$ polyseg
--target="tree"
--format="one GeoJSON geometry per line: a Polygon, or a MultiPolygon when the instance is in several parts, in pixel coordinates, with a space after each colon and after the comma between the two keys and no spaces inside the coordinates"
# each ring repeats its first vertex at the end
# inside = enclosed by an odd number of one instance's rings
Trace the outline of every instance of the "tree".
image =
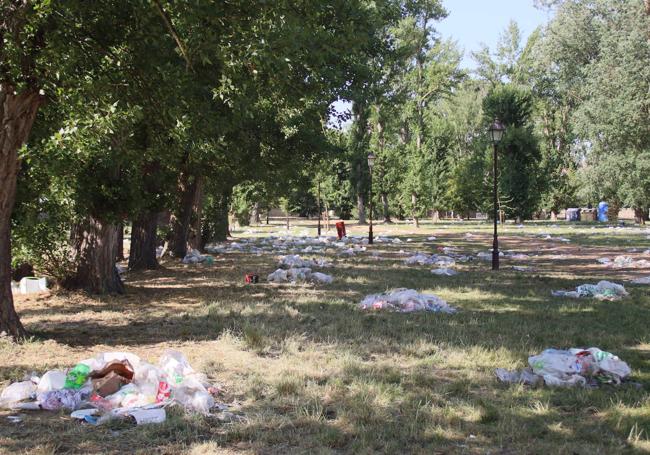
{"type": "Polygon", "coordinates": [[[649,18],[641,1],[620,2],[612,0],[589,1],[585,0],[568,0],[558,3],[555,17],[549,25],[545,38],[560,87],[565,87],[575,107],[571,112],[570,120],[576,135],[576,142],[582,144],[583,161],[581,181],[590,184],[592,197],[609,198],[613,206],[621,203],[635,208],[640,222],[650,202],[650,195],[638,189],[647,187],[647,175],[636,170],[644,168],[650,148],[650,125],[647,120],[650,109],[650,96],[647,89],[650,84],[648,25],[649,18]]]}
{"type": "Polygon", "coordinates": [[[506,132],[499,146],[500,155],[499,176],[499,185],[502,201],[501,209],[516,217],[519,223],[524,219],[529,219],[535,210],[539,196],[537,177],[539,170],[539,149],[530,122],[530,117],[532,113],[532,97],[529,92],[511,85],[500,85],[492,89],[483,102],[483,108],[487,124],[497,117],[506,125],[506,132]],[[503,204],[506,200],[508,205],[503,204]]]}

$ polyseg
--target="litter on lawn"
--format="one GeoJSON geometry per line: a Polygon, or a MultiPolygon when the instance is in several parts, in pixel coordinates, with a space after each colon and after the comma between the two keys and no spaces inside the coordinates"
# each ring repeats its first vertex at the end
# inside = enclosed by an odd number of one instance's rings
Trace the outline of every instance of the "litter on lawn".
{"type": "Polygon", "coordinates": [[[643,259],[639,260],[635,260],[629,256],[618,256],[613,260],[606,257],[598,259],[598,262],[613,268],[650,268],[650,261],[643,259]]]}
{"type": "Polygon", "coordinates": [[[528,358],[528,363],[530,367],[521,371],[509,371],[501,368],[494,370],[498,380],[505,383],[518,383],[530,385],[537,385],[542,383],[554,387],[573,387],[578,386],[595,388],[602,384],[611,384],[618,385],[630,376],[631,370],[628,364],[611,353],[595,348],[584,349],[573,348],[568,350],[547,349],[540,354],[528,358]]]}
{"type": "Polygon", "coordinates": [[[438,268],[440,269],[435,269],[430,272],[434,274],[441,276],[453,276],[458,274],[458,272],[452,269],[448,268],[438,268]]]}
{"type": "Polygon", "coordinates": [[[211,256],[207,255],[203,255],[197,250],[190,250],[183,259],[182,262],[184,264],[188,264],[207,263],[208,265],[213,264],[214,260],[211,256]]]}
{"type": "Polygon", "coordinates": [[[306,259],[301,258],[301,256],[297,255],[288,255],[280,258],[279,263],[280,267],[288,269],[295,268],[318,267],[330,267],[333,265],[323,259],[318,260],[306,259]]]}
{"type": "Polygon", "coordinates": [[[278,269],[274,272],[268,275],[267,281],[277,283],[308,281],[325,284],[329,284],[333,282],[333,276],[319,272],[312,272],[312,268],[304,267],[302,268],[278,269]]]}
{"type": "Polygon", "coordinates": [[[556,297],[578,298],[591,297],[600,300],[615,301],[629,295],[623,285],[606,281],[599,281],[596,285],[590,284],[579,285],[574,291],[558,290],[552,291],[552,295],[556,297]]]}
{"type": "Polygon", "coordinates": [[[435,295],[431,294],[421,294],[412,289],[399,288],[384,293],[368,295],[359,303],[359,308],[363,310],[384,310],[404,313],[421,311],[438,312],[453,314],[458,310],[447,304],[447,302],[435,295]]]}
{"type": "Polygon", "coordinates": [[[632,280],[631,283],[636,284],[650,284],[650,276],[646,276],[644,277],[640,277],[632,280]]]}
{"type": "Polygon", "coordinates": [[[0,395],[0,408],[57,411],[63,409],[73,412],[72,417],[97,425],[113,419],[130,417],[137,423],[158,423],[165,420],[165,407],[175,404],[183,407],[187,411],[208,415],[214,409],[224,410],[223,405],[216,405],[212,394],[219,390],[208,383],[205,376],[197,372],[191,367],[181,352],[167,351],[160,357],[158,365],[151,364],[130,353],[122,352],[111,352],[100,354],[93,358],[83,360],[67,371],[51,370],[40,376],[32,376],[27,380],[10,384],[0,395]]]}

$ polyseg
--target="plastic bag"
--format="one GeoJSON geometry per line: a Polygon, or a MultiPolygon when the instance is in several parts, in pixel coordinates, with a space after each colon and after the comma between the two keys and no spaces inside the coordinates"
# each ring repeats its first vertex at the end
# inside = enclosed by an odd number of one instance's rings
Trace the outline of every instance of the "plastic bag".
{"type": "Polygon", "coordinates": [[[43,393],[51,391],[63,389],[65,387],[66,375],[63,371],[56,370],[52,370],[45,373],[40,379],[38,383],[37,390],[39,393],[43,393]]]}
{"type": "Polygon", "coordinates": [[[31,381],[23,381],[14,383],[5,388],[0,396],[0,407],[10,407],[13,403],[17,403],[24,400],[32,398],[35,394],[37,389],[35,384],[31,381]]]}
{"type": "Polygon", "coordinates": [[[587,351],[591,353],[595,360],[600,371],[613,376],[619,381],[628,377],[631,373],[631,369],[627,363],[623,361],[618,357],[608,352],[595,348],[589,348],[587,351]]]}
{"type": "Polygon", "coordinates": [[[75,390],[77,389],[62,389],[46,392],[38,395],[38,401],[42,409],[51,410],[67,409],[73,411],[79,408],[82,402],[89,394],[88,389],[75,390]]]}
{"type": "Polygon", "coordinates": [[[159,365],[162,371],[166,374],[170,381],[170,385],[177,386],[183,382],[186,376],[195,373],[195,372],[185,357],[181,352],[170,350],[163,353],[159,360],[159,365]]]}
{"type": "Polygon", "coordinates": [[[88,378],[91,368],[87,365],[83,363],[79,363],[72,369],[68,371],[65,382],[64,387],[67,389],[80,389],[84,385],[88,378]]]}

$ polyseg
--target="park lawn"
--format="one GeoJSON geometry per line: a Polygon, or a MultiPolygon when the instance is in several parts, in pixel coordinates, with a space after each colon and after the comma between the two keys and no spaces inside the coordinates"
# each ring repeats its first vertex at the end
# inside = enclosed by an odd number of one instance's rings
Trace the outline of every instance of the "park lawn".
{"type": "MultiPolygon", "coordinates": [[[[489,262],[476,261],[456,267],[462,273],[453,277],[432,276],[429,266],[405,266],[403,252],[435,252],[439,246],[457,246],[467,253],[489,250],[491,239],[490,223],[456,222],[424,225],[419,229],[404,224],[378,225],[375,232],[401,237],[402,244],[376,244],[369,249],[381,252],[378,259],[367,253],[343,260],[331,254],[333,285],[245,285],[243,275],[252,271],[264,276],[277,268],[275,255],[220,254],[213,265],[185,266],[170,260],[158,271],[128,274],[126,296],[98,297],[60,292],[17,298],[16,306],[33,339],[17,346],[0,340],[0,387],[30,372],[67,367],[98,352],[126,349],[154,362],[165,349],[182,350],[194,367],[225,388],[221,400],[242,418],[227,421],[170,410],[166,423],[139,427],[119,422],[96,428],[72,421],[66,413],[24,412],[21,424],[10,423],[0,410],[0,450],[4,453],[195,453],[568,453],[587,454],[650,451],[650,298],[648,287],[629,285],[625,281],[645,274],[640,270],[614,270],[596,263],[597,257],[623,255],[629,248],[650,249],[649,234],[642,229],[592,229],[591,225],[532,223],[523,228],[506,224],[501,241],[502,249],[537,255],[528,262],[503,259],[501,272],[491,272],[489,262]],[[532,388],[497,384],[493,369],[525,367],[528,356],[550,347],[566,348],[596,346],[615,353],[631,365],[635,383],[595,390],[532,388]],[[402,286],[437,294],[459,309],[457,315],[361,313],[355,305],[367,294],[402,286]],[[567,289],[602,278],[624,283],[631,295],[620,303],[551,298],[551,289],[567,289]],[[534,266],[533,272],[513,272],[512,264],[534,266]],[[572,241],[542,240],[541,232],[572,241]]],[[[241,236],[258,236],[280,227],[261,227],[241,236]]],[[[294,226],[294,233],[313,229],[313,222],[294,226]]],[[[350,226],[349,233],[362,234],[367,228],[350,226]]],[[[648,256],[638,252],[629,254],[638,259],[648,256]]]]}

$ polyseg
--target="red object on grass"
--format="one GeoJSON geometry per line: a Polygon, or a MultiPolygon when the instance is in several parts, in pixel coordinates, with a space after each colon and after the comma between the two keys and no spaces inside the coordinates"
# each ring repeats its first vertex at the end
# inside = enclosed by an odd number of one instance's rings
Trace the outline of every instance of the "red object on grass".
{"type": "Polygon", "coordinates": [[[336,226],[338,238],[339,240],[346,236],[346,230],[345,225],[343,221],[340,221],[336,223],[336,226]]]}

